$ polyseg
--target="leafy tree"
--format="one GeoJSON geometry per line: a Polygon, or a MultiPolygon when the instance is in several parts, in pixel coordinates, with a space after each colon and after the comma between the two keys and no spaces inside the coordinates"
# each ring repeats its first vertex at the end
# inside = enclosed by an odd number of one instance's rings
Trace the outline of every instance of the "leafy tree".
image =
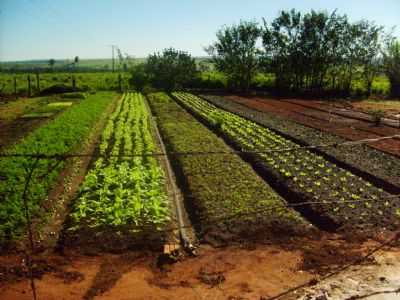
{"type": "Polygon", "coordinates": [[[377,76],[381,69],[381,61],[379,57],[381,50],[381,42],[380,40],[383,32],[383,28],[367,21],[363,21],[359,23],[361,32],[360,41],[359,62],[362,68],[362,76],[366,86],[367,92],[367,96],[371,96],[372,85],[373,79],[377,76]]]}
{"type": "Polygon", "coordinates": [[[53,70],[54,68],[55,63],[56,63],[55,59],[50,59],[48,63],[49,63],[50,68],[53,70]]]}
{"type": "Polygon", "coordinates": [[[135,88],[138,92],[142,92],[144,88],[149,82],[149,77],[147,73],[146,72],[146,66],[143,64],[140,64],[133,66],[131,70],[131,76],[129,80],[129,84],[135,88]]]}
{"type": "Polygon", "coordinates": [[[80,57],[76,56],[75,55],[73,65],[76,70],[76,68],[79,62],[79,58],[80,57]]]}
{"type": "Polygon", "coordinates": [[[383,53],[384,68],[385,72],[389,79],[391,86],[391,96],[398,98],[400,97],[400,41],[391,38],[387,43],[385,49],[383,53]]]}
{"type": "Polygon", "coordinates": [[[304,91],[320,94],[329,89],[349,94],[355,78],[362,78],[366,85],[368,94],[371,93],[372,82],[379,71],[379,63],[380,41],[383,28],[367,21],[363,21],[356,23],[350,23],[346,15],[338,15],[335,10],[331,13],[312,11],[303,15],[294,9],[290,11],[284,11],[269,25],[264,19],[264,27],[262,36],[264,49],[264,69],[274,72],[276,79],[276,87],[281,90],[304,91]]]}
{"type": "Polygon", "coordinates": [[[288,89],[296,91],[310,90],[313,91],[321,91],[327,83],[326,80],[329,73],[334,73],[332,68],[341,54],[339,49],[341,45],[340,35],[344,30],[347,21],[346,17],[337,15],[335,11],[330,15],[325,12],[320,12],[312,11],[303,16],[294,9],[290,11],[282,11],[280,15],[269,25],[264,19],[263,42],[266,66],[276,75],[276,84],[278,89],[288,89]]]}
{"type": "Polygon", "coordinates": [[[299,46],[300,42],[301,24],[301,14],[293,9],[289,12],[282,11],[278,17],[274,20],[270,27],[264,19],[264,29],[262,34],[263,44],[265,50],[264,59],[264,67],[276,74],[276,85],[278,89],[292,88],[294,84],[295,78],[297,78],[297,82],[301,82],[300,73],[297,69],[302,64],[298,60],[300,57],[299,46]]]}
{"type": "Polygon", "coordinates": [[[261,29],[256,22],[251,22],[241,21],[238,25],[234,25],[222,28],[216,33],[217,41],[205,49],[211,56],[217,70],[222,72],[226,75],[231,86],[235,88],[239,88],[244,90],[248,90],[251,82],[256,74],[259,67],[261,50],[257,46],[257,42],[261,34],[261,29]]]}
{"type": "Polygon", "coordinates": [[[209,61],[200,61],[198,64],[198,70],[203,73],[205,72],[209,72],[213,69],[212,68],[209,61]]]}
{"type": "Polygon", "coordinates": [[[149,78],[150,83],[156,88],[164,89],[169,92],[188,86],[197,77],[197,72],[195,60],[188,53],[171,48],[167,49],[164,49],[162,53],[155,53],[149,56],[145,65],[145,71],[149,78]]]}

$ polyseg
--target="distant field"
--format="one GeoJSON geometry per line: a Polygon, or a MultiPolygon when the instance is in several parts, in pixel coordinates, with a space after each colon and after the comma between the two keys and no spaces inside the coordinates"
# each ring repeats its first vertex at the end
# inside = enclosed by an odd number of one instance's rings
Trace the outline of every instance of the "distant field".
{"type": "MultiPolygon", "coordinates": [[[[53,85],[60,84],[68,86],[72,86],[72,78],[74,77],[76,81],[76,87],[91,90],[114,90],[118,89],[118,74],[110,72],[93,72],[75,73],[56,72],[52,73],[43,73],[39,75],[40,91],[53,85]]],[[[27,78],[29,73],[10,74],[0,73],[0,94],[6,95],[10,95],[14,94],[14,78],[17,78],[17,95],[28,95],[28,82],[27,78]]],[[[37,94],[39,91],[37,85],[37,78],[35,74],[30,73],[32,94],[37,94]]],[[[122,73],[122,87],[126,88],[128,84],[129,73],[122,73]]]]}
{"type": "MultiPolygon", "coordinates": [[[[95,59],[80,59],[78,63],[74,67],[73,63],[73,59],[59,59],[55,60],[54,70],[67,69],[65,68],[75,69],[75,68],[79,70],[82,69],[112,70],[112,58],[97,58],[95,59]]],[[[36,60],[14,61],[0,62],[0,71],[26,70],[38,68],[44,69],[46,68],[50,69],[49,59],[45,60],[36,60]]],[[[123,63],[133,64],[137,64],[145,62],[147,58],[130,58],[129,62],[125,60],[123,63]]],[[[121,67],[118,59],[116,56],[115,63],[115,69],[117,70],[121,67]]],[[[203,61],[207,58],[199,57],[194,59],[199,63],[203,61]]]]}

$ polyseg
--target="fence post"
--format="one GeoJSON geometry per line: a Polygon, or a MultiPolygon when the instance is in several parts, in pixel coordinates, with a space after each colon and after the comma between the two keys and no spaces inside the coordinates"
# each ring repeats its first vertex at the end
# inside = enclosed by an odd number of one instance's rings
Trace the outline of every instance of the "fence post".
{"type": "Polygon", "coordinates": [[[17,93],[17,79],[15,75],[14,80],[14,91],[15,99],[17,99],[18,98],[17,93]]]}
{"type": "Polygon", "coordinates": [[[39,72],[36,73],[37,88],[38,93],[40,93],[40,79],[39,72]]]}
{"type": "Polygon", "coordinates": [[[27,76],[28,84],[28,97],[31,97],[31,79],[30,75],[27,76]]]}
{"type": "Polygon", "coordinates": [[[72,78],[72,87],[75,92],[76,89],[76,80],[75,76],[70,77],[72,78]]]}

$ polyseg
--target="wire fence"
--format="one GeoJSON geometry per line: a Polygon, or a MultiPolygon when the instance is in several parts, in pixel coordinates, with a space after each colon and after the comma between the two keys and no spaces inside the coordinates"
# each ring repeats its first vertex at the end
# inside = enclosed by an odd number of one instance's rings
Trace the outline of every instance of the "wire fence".
{"type": "MultiPolygon", "coordinates": [[[[133,157],[188,156],[229,155],[248,154],[268,154],[300,151],[327,148],[330,147],[350,147],[356,145],[375,143],[391,139],[400,138],[400,134],[370,139],[363,139],[355,141],[348,141],[341,143],[333,143],[274,149],[270,149],[263,151],[238,151],[234,150],[230,151],[196,151],[176,152],[172,151],[167,153],[163,152],[123,154],[114,155],[110,154],[90,153],[73,153],[57,154],[35,153],[13,153],[10,151],[4,151],[0,152],[0,158],[31,158],[36,162],[43,159],[57,161],[41,176],[45,176],[55,169],[62,161],[74,158],[82,158],[87,157],[92,158],[103,157],[112,158],[110,157],[127,158],[133,157]]],[[[294,209],[309,206],[327,206],[336,204],[357,203],[361,203],[371,201],[371,198],[363,198],[361,199],[330,201],[308,201],[292,203],[287,203],[283,202],[278,205],[274,205],[263,208],[240,212],[226,216],[213,216],[210,223],[217,223],[226,222],[241,217],[252,217],[285,209],[294,209]]],[[[361,260],[356,261],[341,268],[318,280],[321,281],[333,276],[347,269],[353,265],[360,264],[373,254],[400,239],[400,235],[398,232],[393,238],[373,249],[361,260]]],[[[174,232],[183,228],[191,228],[194,226],[201,226],[206,220],[200,218],[197,222],[193,222],[189,225],[168,227],[162,230],[156,230],[160,233],[174,232]]],[[[278,299],[290,293],[310,285],[310,282],[306,284],[293,288],[269,299],[278,299]]],[[[379,198],[380,201],[390,200],[400,198],[400,194],[379,198]]],[[[31,282],[34,299],[36,299],[36,290],[34,283],[33,276],[31,276],[31,282]]],[[[31,229],[30,227],[29,232],[29,236],[31,251],[34,249],[31,229]]],[[[196,194],[183,193],[185,198],[196,197],[196,194]]],[[[26,206],[27,219],[30,219],[28,208],[26,206]]],[[[26,258],[28,263],[31,261],[29,253],[26,258]]],[[[175,193],[168,193],[168,197],[176,194],[175,193]]],[[[27,181],[27,186],[29,186],[30,177],[27,181]]],[[[32,273],[32,266],[28,268],[32,273]]],[[[213,171],[208,174],[214,174],[213,171]]]]}

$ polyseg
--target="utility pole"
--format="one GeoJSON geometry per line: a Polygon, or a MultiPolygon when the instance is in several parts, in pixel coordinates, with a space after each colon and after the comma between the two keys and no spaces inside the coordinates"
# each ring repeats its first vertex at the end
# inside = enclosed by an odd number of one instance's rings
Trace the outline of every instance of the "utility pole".
{"type": "Polygon", "coordinates": [[[115,64],[114,49],[114,45],[112,45],[112,71],[114,74],[115,70],[115,64]]]}
{"type": "Polygon", "coordinates": [[[115,70],[115,55],[114,51],[116,47],[117,49],[117,46],[115,45],[109,45],[112,49],[112,71],[114,74],[115,70]]]}

